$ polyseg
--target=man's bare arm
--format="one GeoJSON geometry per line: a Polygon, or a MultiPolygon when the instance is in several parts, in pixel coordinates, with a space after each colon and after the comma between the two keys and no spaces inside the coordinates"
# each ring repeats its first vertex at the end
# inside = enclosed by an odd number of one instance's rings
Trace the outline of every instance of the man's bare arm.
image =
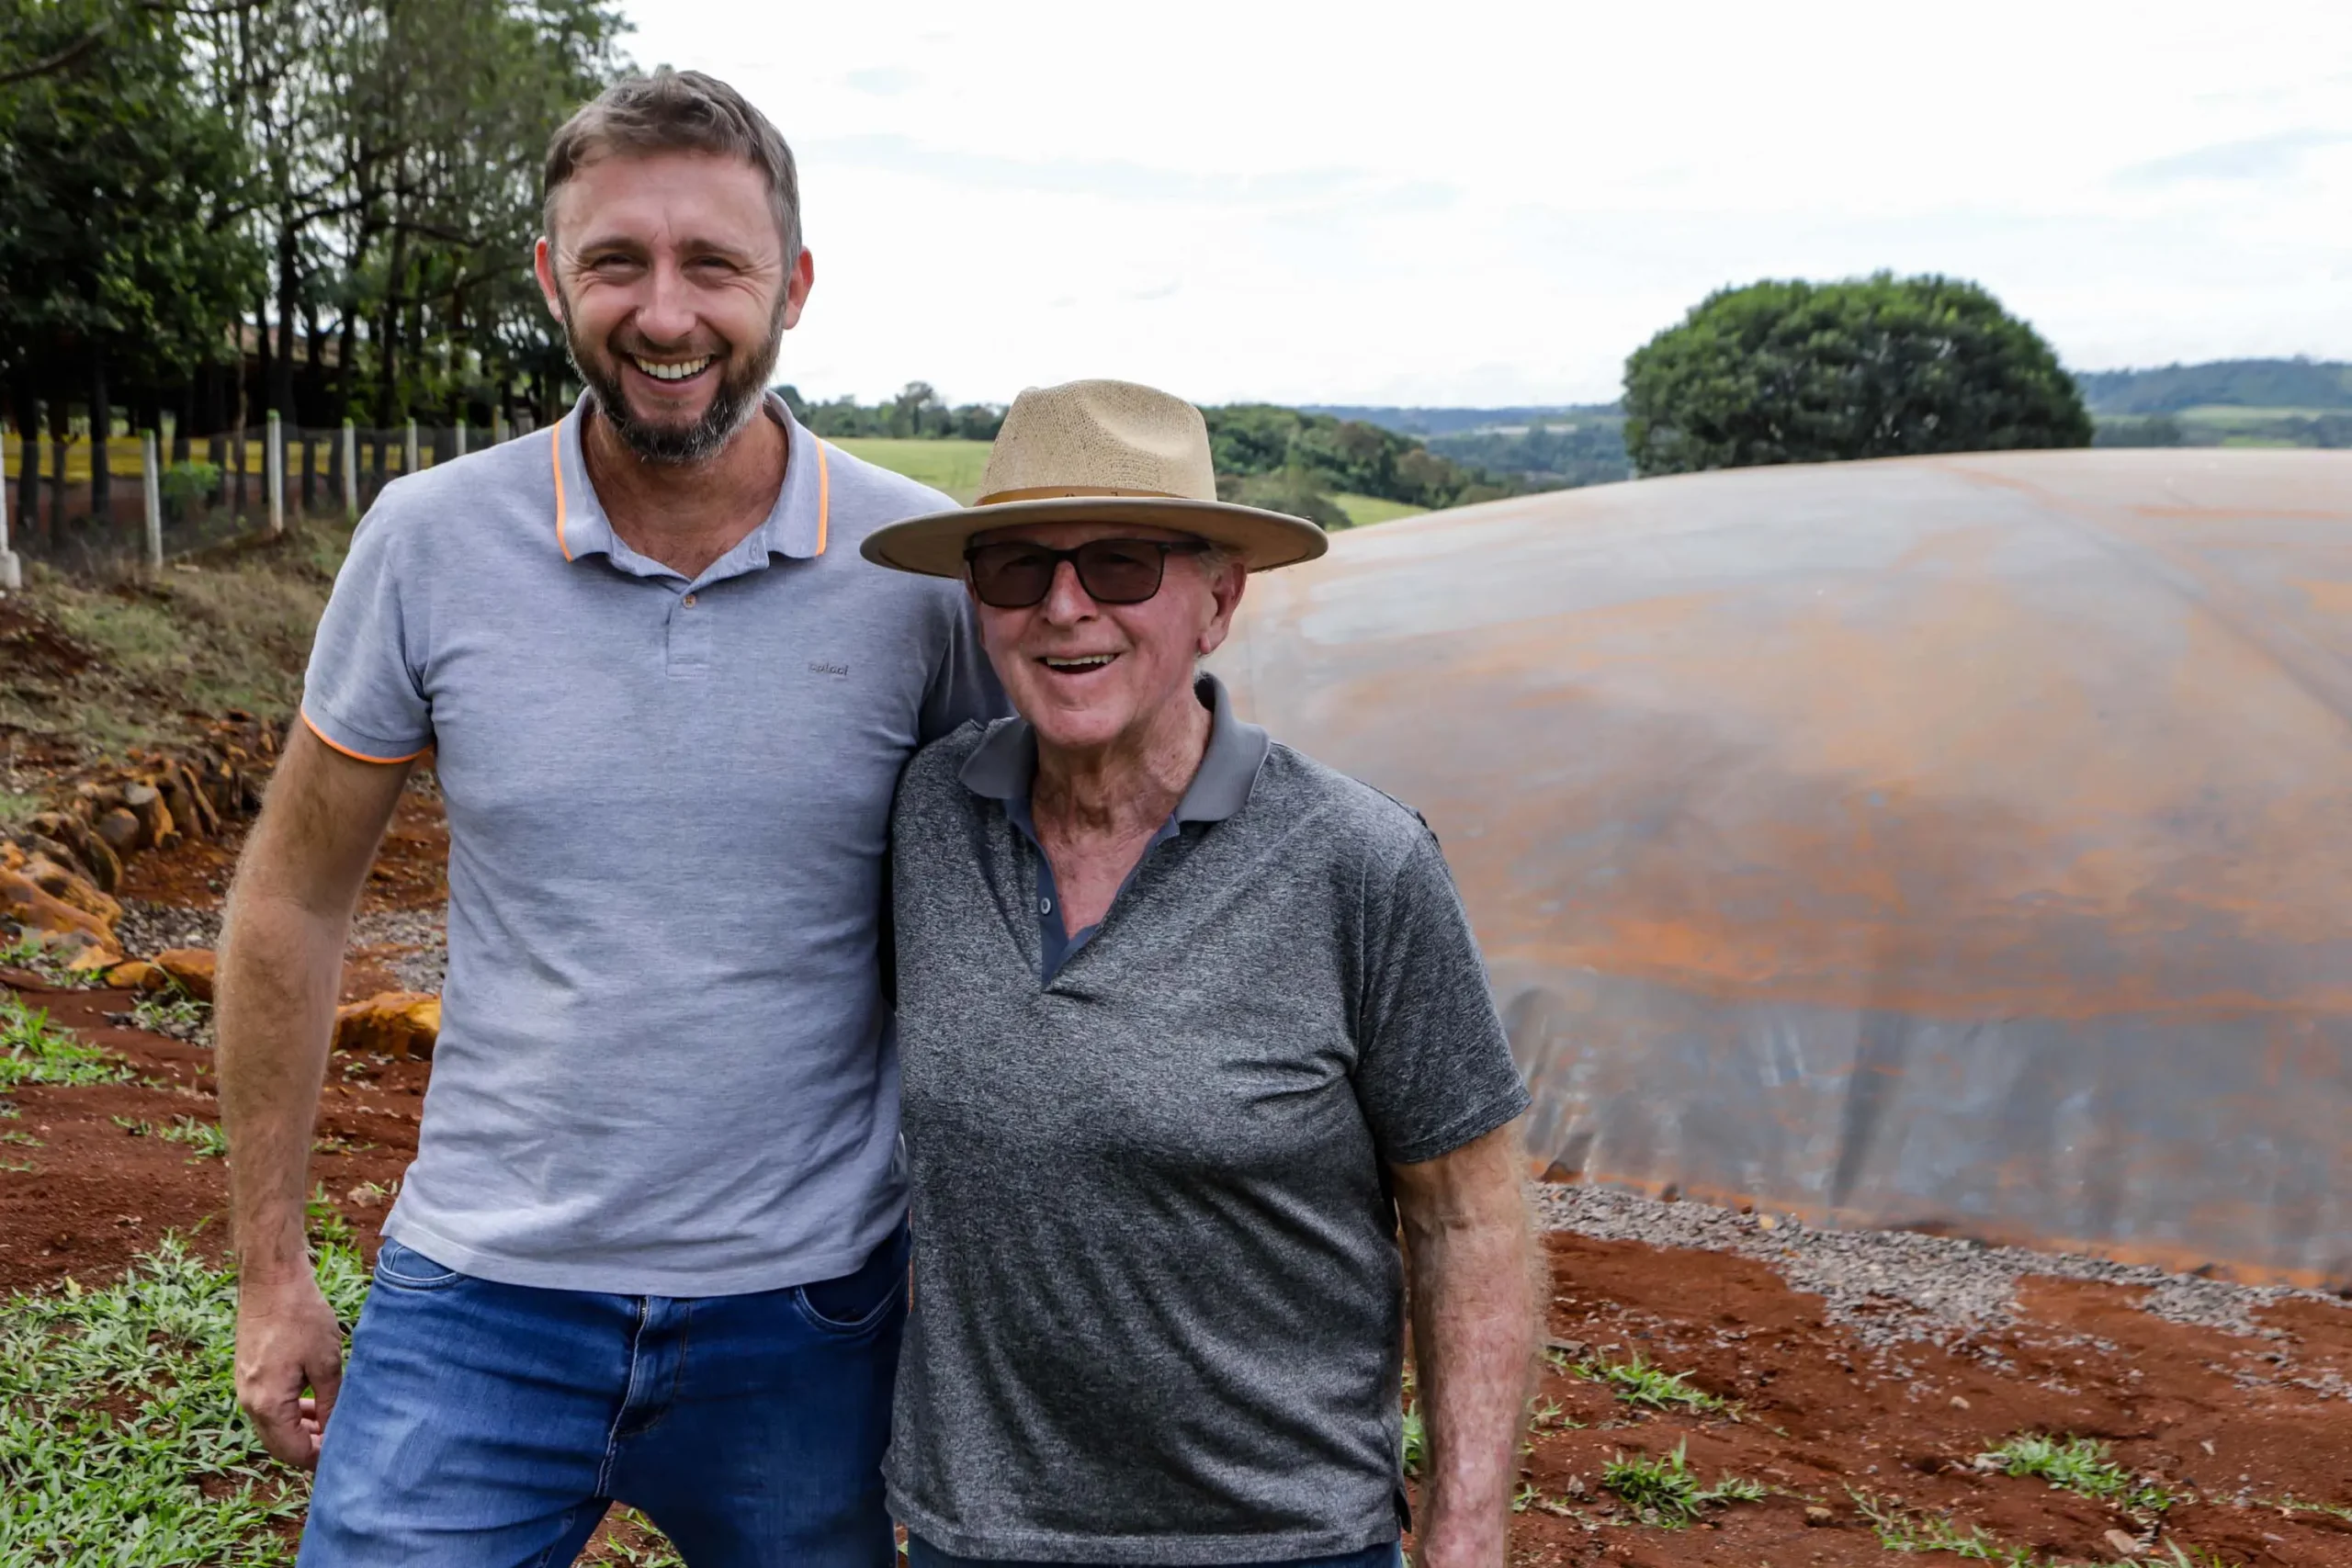
{"type": "Polygon", "coordinates": [[[1436,1159],[1389,1168],[1406,1244],[1414,1357],[1428,1449],[1417,1559],[1428,1568],[1499,1568],[1504,1562],[1510,1498],[1532,1381],[1536,1317],[1532,1288],[1534,1256],[1526,1207],[1521,1126],[1515,1121],[1436,1159]]]}
{"type": "Polygon", "coordinates": [[[235,1379],[239,1396],[270,1452],[289,1464],[312,1465],[341,1375],[342,1332],[316,1283],[306,1245],[304,1217],[309,1156],[351,915],[410,766],[359,761],[337,753],[298,724],[276,771],[259,819],[243,852],[229,900],[217,982],[218,1071],[223,1120],[230,1145],[232,1228],[241,1275],[235,1379]]]}

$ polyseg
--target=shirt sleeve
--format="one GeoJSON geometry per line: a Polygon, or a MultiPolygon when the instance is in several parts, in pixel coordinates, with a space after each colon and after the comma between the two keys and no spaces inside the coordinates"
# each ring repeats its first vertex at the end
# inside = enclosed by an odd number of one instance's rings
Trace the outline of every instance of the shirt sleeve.
{"type": "Polygon", "coordinates": [[[953,596],[944,608],[948,625],[942,655],[926,690],[921,718],[920,744],[925,744],[953,732],[967,720],[986,725],[1011,713],[1011,707],[979,641],[976,615],[968,595],[953,584],[953,596]]]}
{"type": "Polygon", "coordinates": [[[1446,1154],[1509,1122],[1531,1102],[1493,1000],[1488,978],[1464,910],[1434,837],[1425,829],[1386,886],[1366,887],[1363,988],[1359,1008],[1357,1092],[1383,1159],[1391,1164],[1415,1164],[1446,1154]]]}
{"type": "Polygon", "coordinates": [[[418,586],[399,570],[397,516],[383,512],[362,523],[335,581],[311,649],[301,707],[304,721],[328,746],[364,761],[399,762],[418,755],[433,744],[432,713],[423,681],[424,619],[412,602],[418,586]]]}

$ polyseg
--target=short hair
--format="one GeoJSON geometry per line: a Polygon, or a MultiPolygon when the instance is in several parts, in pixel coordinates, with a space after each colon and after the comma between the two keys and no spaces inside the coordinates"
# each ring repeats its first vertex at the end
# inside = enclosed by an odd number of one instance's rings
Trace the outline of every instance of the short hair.
{"type": "Polygon", "coordinates": [[[1205,547],[1193,553],[1204,577],[1214,579],[1221,575],[1225,570],[1243,558],[1242,552],[1233,547],[1203,540],[1205,547]]]}
{"type": "Polygon", "coordinates": [[[797,165],[786,141],[764,115],[731,86],[702,72],[662,69],[650,75],[633,75],[616,82],[575,112],[555,133],[548,145],[543,178],[543,223],[546,233],[553,235],[556,196],[560,187],[587,165],[612,154],[642,155],[668,152],[696,152],[743,159],[762,173],[767,183],[788,270],[797,264],[802,245],[797,165]]]}

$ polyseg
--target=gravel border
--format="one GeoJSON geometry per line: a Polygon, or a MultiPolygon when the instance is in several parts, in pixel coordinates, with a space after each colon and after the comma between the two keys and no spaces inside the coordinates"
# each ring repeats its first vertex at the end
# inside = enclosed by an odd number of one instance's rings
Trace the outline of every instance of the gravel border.
{"type": "MultiPolygon", "coordinates": [[[[2078,1254],[2042,1251],[1905,1231],[1823,1228],[1769,1213],[1750,1213],[1688,1199],[1671,1201],[1597,1185],[1539,1185],[1536,1208],[1542,1226],[1594,1237],[1728,1253],[1765,1262],[1797,1290],[1822,1295],[1830,1316],[1874,1348],[1906,1341],[1929,1341],[1950,1348],[1967,1336],[2017,1325],[2017,1281],[2030,1275],[2144,1288],[2142,1309],[2168,1321],[2267,1341],[2285,1337],[2280,1330],[2262,1328],[2251,1314],[2253,1309],[2293,1299],[2312,1300],[2352,1312],[2352,1303],[2326,1292],[2285,1286],[2240,1284],[2078,1254]]],[[[2352,1399],[2352,1382],[2332,1376],[2301,1382],[2324,1394],[2352,1399]]]]}

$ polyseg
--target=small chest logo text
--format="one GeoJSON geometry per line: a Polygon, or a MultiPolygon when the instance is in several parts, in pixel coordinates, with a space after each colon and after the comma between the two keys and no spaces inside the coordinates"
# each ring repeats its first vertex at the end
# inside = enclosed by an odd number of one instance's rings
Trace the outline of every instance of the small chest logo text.
{"type": "Polygon", "coordinates": [[[835,677],[846,677],[850,671],[846,664],[822,661],[810,661],[808,665],[808,669],[810,673],[835,677]]]}

